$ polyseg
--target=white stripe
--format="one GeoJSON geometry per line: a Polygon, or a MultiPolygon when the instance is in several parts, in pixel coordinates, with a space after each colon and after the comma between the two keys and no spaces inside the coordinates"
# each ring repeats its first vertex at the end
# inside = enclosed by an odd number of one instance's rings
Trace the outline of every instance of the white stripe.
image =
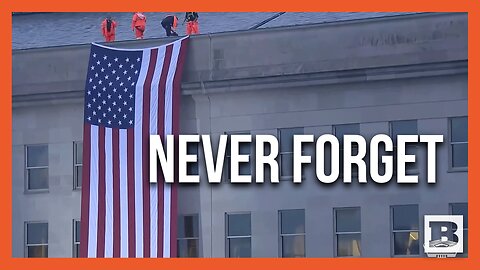
{"type": "MultiPolygon", "coordinates": [[[[162,71],[163,63],[165,55],[165,47],[161,47],[158,51],[156,64],[155,71],[153,76],[151,89],[150,96],[150,127],[149,134],[157,134],[158,110],[158,88],[161,75],[162,71]]],[[[157,190],[158,184],[151,184],[150,187],[150,258],[157,258],[158,227],[157,223],[158,219],[158,204],[157,206],[158,198],[158,188],[157,190]]]]}
{"type": "Polygon", "coordinates": [[[98,127],[94,125],[91,125],[91,129],[90,160],[90,190],[89,213],[89,223],[88,227],[89,231],[88,238],[88,252],[87,256],[93,258],[98,257],[96,256],[97,246],[97,230],[98,208],[98,154],[99,156],[98,147],[98,127]]]}
{"type": "Polygon", "coordinates": [[[128,166],[127,161],[127,129],[119,129],[119,153],[120,185],[120,235],[120,257],[128,257],[128,194],[127,171],[128,166]]]}
{"type": "MultiPolygon", "coordinates": [[[[175,75],[178,58],[181,44],[181,42],[177,42],[173,44],[172,56],[167,76],[166,84],[165,99],[165,116],[164,120],[165,126],[165,135],[172,134],[172,105],[173,80],[175,75]]],[[[170,240],[171,210],[171,185],[164,185],[164,231],[163,258],[169,258],[171,253],[170,248],[170,240]]]]}
{"type": "Polygon", "coordinates": [[[105,196],[106,194],[105,202],[106,204],[105,211],[105,251],[104,255],[107,259],[113,257],[113,162],[112,139],[112,128],[105,128],[105,182],[105,196]]]}
{"type": "Polygon", "coordinates": [[[142,151],[142,124],[143,116],[142,118],[143,108],[143,87],[148,70],[150,55],[150,50],[143,50],[142,63],[135,94],[135,116],[134,139],[134,155],[135,187],[135,227],[136,257],[141,259],[143,256],[143,194],[142,185],[143,181],[142,174],[142,158],[143,160],[142,151]]]}

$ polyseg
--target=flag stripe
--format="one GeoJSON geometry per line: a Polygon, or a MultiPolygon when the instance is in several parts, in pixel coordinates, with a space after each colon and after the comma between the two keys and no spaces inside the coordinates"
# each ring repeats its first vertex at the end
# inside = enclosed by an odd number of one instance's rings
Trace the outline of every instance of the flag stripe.
{"type": "Polygon", "coordinates": [[[105,252],[104,256],[107,258],[113,257],[113,167],[112,134],[112,128],[105,128],[105,239],[104,237],[105,252]]]}
{"type": "Polygon", "coordinates": [[[98,209],[98,126],[91,125],[90,131],[91,130],[90,165],[90,201],[89,224],[88,245],[88,257],[96,257],[97,241],[97,231],[98,209]]]}
{"type": "Polygon", "coordinates": [[[134,153],[134,129],[127,129],[127,164],[128,198],[128,240],[128,257],[135,257],[135,249],[136,245],[135,230],[136,226],[135,221],[135,184],[134,159],[130,157],[132,157],[134,153]]]}
{"type": "MultiPolygon", "coordinates": [[[[172,105],[173,113],[172,117],[173,127],[173,134],[178,137],[180,130],[179,119],[180,121],[180,109],[181,87],[181,78],[183,71],[184,64],[186,53],[186,48],[188,40],[189,39],[185,39],[180,42],[179,54],[174,77],[173,88],[173,107],[172,105]]],[[[177,205],[178,201],[177,194],[177,183],[172,184],[171,211],[171,227],[170,236],[177,236],[177,205]]],[[[177,257],[177,243],[176,238],[172,237],[170,242],[171,248],[171,257],[177,257]]],[[[178,172],[178,162],[175,162],[175,171],[178,172]]],[[[176,157],[178,157],[178,144],[176,148],[176,157]]]]}
{"type": "Polygon", "coordinates": [[[90,140],[91,135],[90,132],[90,123],[84,123],[83,142],[83,160],[89,161],[83,163],[82,172],[82,190],[81,213],[81,221],[84,225],[81,225],[80,242],[85,244],[80,244],[80,257],[87,258],[88,252],[89,219],[90,187],[90,149],[91,145],[90,140]]]}
{"type": "Polygon", "coordinates": [[[158,49],[152,49],[151,51],[149,65],[146,79],[143,88],[143,105],[142,112],[143,110],[142,127],[142,156],[143,160],[142,165],[143,175],[142,179],[143,185],[143,229],[144,233],[143,248],[143,257],[150,257],[150,188],[148,175],[149,165],[148,167],[149,155],[148,147],[150,128],[150,94],[154,72],[155,70],[158,49]]]}
{"type": "Polygon", "coordinates": [[[113,169],[113,257],[117,258],[120,257],[120,243],[121,237],[120,220],[121,216],[120,207],[120,172],[119,149],[119,129],[112,129],[112,147],[113,169]]]}
{"type": "MultiPolygon", "coordinates": [[[[171,59],[173,45],[168,45],[165,50],[165,55],[162,68],[162,72],[160,78],[158,90],[158,98],[157,133],[161,136],[162,140],[165,139],[165,129],[164,124],[165,110],[165,88],[166,80],[171,59]]],[[[159,173],[157,181],[158,185],[157,200],[158,206],[158,216],[163,218],[157,220],[158,233],[157,238],[158,248],[157,253],[157,257],[163,257],[163,237],[164,225],[163,221],[164,217],[164,190],[165,182],[164,184],[163,174],[159,173]]]]}
{"type": "Polygon", "coordinates": [[[104,257],[105,247],[105,194],[106,190],[105,185],[105,132],[105,126],[99,126],[98,129],[98,209],[97,248],[97,257],[100,258],[104,257]]]}
{"type": "Polygon", "coordinates": [[[135,116],[134,135],[136,139],[134,141],[134,149],[135,193],[135,238],[136,244],[135,248],[136,252],[136,257],[143,257],[144,246],[143,243],[143,225],[144,227],[143,218],[143,165],[142,167],[143,159],[142,151],[143,125],[143,91],[149,68],[150,50],[144,50],[142,58],[143,60],[140,73],[139,80],[136,86],[135,97],[135,116]]]}
{"type": "Polygon", "coordinates": [[[127,175],[127,156],[128,158],[127,149],[127,130],[123,129],[119,129],[119,151],[120,173],[120,233],[120,255],[122,258],[129,257],[128,249],[129,247],[128,243],[129,239],[129,226],[128,222],[129,212],[128,213],[129,207],[128,205],[129,199],[127,187],[128,186],[127,175]]]}
{"type": "MultiPolygon", "coordinates": [[[[149,134],[157,134],[158,126],[157,128],[158,118],[158,90],[160,78],[162,72],[162,68],[165,55],[165,47],[160,47],[157,56],[155,70],[150,91],[150,130],[149,134]]],[[[155,258],[157,257],[158,241],[158,230],[157,226],[158,222],[158,190],[159,182],[156,184],[151,184],[150,187],[150,244],[151,245],[150,252],[150,257],[155,258]]]]}

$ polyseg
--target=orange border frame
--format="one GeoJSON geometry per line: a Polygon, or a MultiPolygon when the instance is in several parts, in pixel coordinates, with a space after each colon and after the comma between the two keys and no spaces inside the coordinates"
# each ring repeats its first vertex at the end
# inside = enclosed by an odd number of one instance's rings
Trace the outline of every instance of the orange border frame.
{"type": "MultiPolygon", "coordinates": [[[[480,217],[474,214],[480,211],[479,157],[474,155],[480,148],[479,143],[472,139],[469,144],[469,191],[468,195],[470,228],[477,228],[469,231],[470,242],[469,251],[469,258],[463,259],[395,258],[315,258],[293,259],[262,258],[242,259],[207,258],[195,259],[59,259],[32,259],[12,258],[11,228],[12,202],[11,170],[12,166],[11,151],[12,132],[9,130],[12,124],[12,107],[11,100],[12,74],[11,65],[2,67],[0,106],[0,118],[7,128],[0,136],[1,149],[6,149],[0,157],[0,169],[2,181],[0,185],[0,240],[0,269],[107,269],[247,269],[319,269],[327,267],[337,269],[467,269],[479,269],[480,247],[472,244],[480,238],[480,217]]],[[[474,0],[399,0],[395,2],[386,0],[335,0],[322,3],[318,0],[290,1],[284,3],[256,0],[243,0],[241,5],[236,6],[233,2],[216,0],[188,1],[173,1],[143,0],[141,9],[145,11],[182,11],[194,9],[201,11],[343,11],[347,12],[358,11],[392,11],[468,12],[469,28],[469,76],[468,81],[469,115],[469,138],[479,134],[479,127],[475,125],[478,121],[480,107],[478,103],[480,99],[480,78],[478,74],[480,69],[479,42],[480,24],[480,1],[474,0]]],[[[2,59],[7,63],[12,63],[11,44],[12,25],[11,12],[51,11],[66,12],[96,12],[100,11],[111,12],[130,12],[139,9],[133,1],[119,0],[108,1],[82,0],[76,2],[48,0],[2,0],[0,4],[0,17],[4,38],[0,46],[2,59]]]]}

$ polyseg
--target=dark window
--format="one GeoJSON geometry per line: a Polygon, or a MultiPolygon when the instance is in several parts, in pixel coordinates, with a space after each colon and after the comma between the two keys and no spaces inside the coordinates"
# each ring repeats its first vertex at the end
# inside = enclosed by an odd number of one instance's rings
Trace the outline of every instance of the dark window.
{"type": "MultiPolygon", "coordinates": [[[[394,166],[393,168],[395,172],[397,169],[396,164],[397,164],[396,160],[397,154],[397,135],[418,135],[417,120],[402,120],[400,121],[394,121],[390,122],[390,129],[391,137],[393,141],[393,150],[394,166]]],[[[405,151],[407,155],[416,155],[417,151],[417,144],[406,144],[405,151]]],[[[417,159],[415,163],[406,163],[406,171],[414,171],[418,169],[417,163],[418,161],[417,159]]]]}
{"type": "Polygon", "coordinates": [[[44,190],[48,189],[48,145],[30,145],[26,147],[26,175],[27,179],[26,184],[26,190],[44,190]]]}
{"type": "Polygon", "coordinates": [[[48,258],[48,223],[34,222],[27,222],[26,225],[26,257],[31,258],[48,258]]]}
{"type": "Polygon", "coordinates": [[[463,252],[462,254],[458,254],[457,257],[468,257],[468,204],[466,203],[453,203],[451,204],[450,205],[450,211],[452,215],[462,215],[463,217],[463,241],[464,245],[463,252]]]}
{"type": "Polygon", "coordinates": [[[286,128],[284,129],[279,129],[279,135],[278,133],[280,144],[279,156],[280,172],[280,176],[284,179],[289,179],[293,177],[293,136],[296,135],[304,134],[304,128],[286,128]]]}
{"type": "Polygon", "coordinates": [[[418,205],[398,205],[391,208],[393,221],[392,221],[393,229],[392,227],[393,239],[393,255],[419,255],[419,218],[418,205]]]}
{"type": "Polygon", "coordinates": [[[246,213],[230,214],[226,213],[226,221],[227,235],[226,233],[227,257],[232,258],[251,257],[251,213],[246,213]]]}
{"type": "Polygon", "coordinates": [[[450,166],[453,168],[468,168],[468,117],[456,117],[454,118],[450,118],[450,166]]]}
{"type": "Polygon", "coordinates": [[[74,145],[74,189],[78,189],[81,188],[82,184],[82,169],[83,149],[83,143],[81,142],[75,142],[74,145]]]}
{"type": "Polygon", "coordinates": [[[178,257],[199,257],[199,230],[198,215],[186,215],[179,217],[178,238],[178,257]]]}
{"type": "Polygon", "coordinates": [[[73,223],[73,257],[75,258],[79,258],[80,248],[80,221],[78,220],[74,220],[73,223]]]}
{"type": "MultiPolygon", "coordinates": [[[[360,125],[358,124],[343,124],[341,125],[335,125],[334,128],[334,134],[337,138],[339,142],[339,151],[340,155],[339,166],[339,177],[343,177],[344,170],[344,166],[343,161],[344,163],[344,157],[343,153],[344,149],[344,143],[343,136],[346,135],[356,135],[360,134],[360,125]]],[[[352,178],[358,176],[358,170],[357,166],[353,166],[352,171],[352,178]]],[[[354,144],[352,146],[352,154],[354,155],[358,154],[358,145],[354,144]]]]}
{"type": "Polygon", "coordinates": [[[345,208],[335,209],[335,222],[336,244],[336,256],[342,257],[347,256],[361,256],[361,224],[360,207],[354,208],[345,208]]]}
{"type": "Polygon", "coordinates": [[[280,237],[281,257],[305,257],[305,213],[304,209],[299,209],[297,210],[283,210],[279,211],[280,227],[280,237]]]}
{"type": "MultiPolygon", "coordinates": [[[[245,142],[241,142],[239,145],[239,154],[242,155],[246,155],[250,156],[248,164],[247,162],[243,162],[239,163],[239,175],[251,175],[251,168],[252,164],[251,155],[251,143],[245,142]]],[[[226,152],[227,177],[229,181],[231,178],[231,140],[228,140],[226,152]]],[[[227,135],[250,135],[250,133],[230,133],[227,135]]]]}

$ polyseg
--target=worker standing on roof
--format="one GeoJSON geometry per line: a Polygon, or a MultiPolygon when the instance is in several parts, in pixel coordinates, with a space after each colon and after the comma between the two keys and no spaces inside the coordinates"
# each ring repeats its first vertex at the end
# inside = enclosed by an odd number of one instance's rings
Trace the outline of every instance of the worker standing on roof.
{"type": "Polygon", "coordinates": [[[143,39],[145,30],[146,28],[146,16],[141,12],[137,12],[133,15],[132,22],[132,26],[131,24],[132,29],[135,33],[135,35],[136,39],[143,39]]]}
{"type": "Polygon", "coordinates": [[[198,19],[199,17],[197,12],[186,12],[184,22],[187,22],[186,29],[186,31],[187,35],[198,34],[199,34],[199,28],[198,19]]]}
{"type": "Polygon", "coordinates": [[[110,17],[106,17],[102,22],[101,26],[101,30],[106,42],[111,42],[115,41],[115,33],[117,25],[117,23],[110,17]]]}
{"type": "Polygon", "coordinates": [[[166,32],[166,36],[178,36],[178,35],[175,31],[176,28],[178,24],[178,18],[174,15],[169,15],[165,17],[161,22],[162,27],[164,28],[166,32]]]}

